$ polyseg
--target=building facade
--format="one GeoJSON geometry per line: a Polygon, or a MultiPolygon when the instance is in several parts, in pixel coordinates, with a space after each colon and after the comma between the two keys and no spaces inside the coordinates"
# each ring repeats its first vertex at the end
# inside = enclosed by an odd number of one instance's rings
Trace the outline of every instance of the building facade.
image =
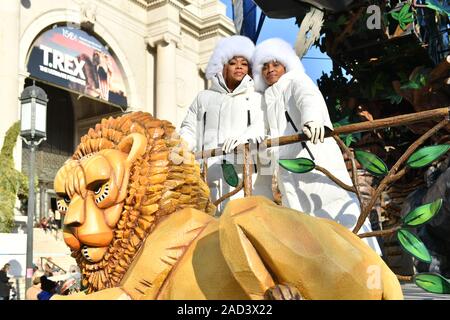
{"type": "MultiPolygon", "coordinates": [[[[226,6],[218,0],[67,0],[63,1],[41,0],[4,0],[0,9],[0,84],[3,110],[0,120],[0,145],[10,125],[20,119],[20,104],[18,98],[23,89],[34,82],[46,91],[49,99],[47,111],[47,140],[39,146],[36,156],[39,185],[37,208],[38,217],[46,216],[50,210],[56,208],[53,180],[57,170],[71,155],[83,134],[102,118],[113,116],[132,111],[146,111],[161,119],[169,120],[178,127],[196,94],[207,86],[204,74],[206,65],[216,43],[220,38],[234,33],[233,23],[226,15],[226,6]]],[[[17,168],[27,174],[29,151],[25,144],[18,140],[14,155],[17,168]]]]}

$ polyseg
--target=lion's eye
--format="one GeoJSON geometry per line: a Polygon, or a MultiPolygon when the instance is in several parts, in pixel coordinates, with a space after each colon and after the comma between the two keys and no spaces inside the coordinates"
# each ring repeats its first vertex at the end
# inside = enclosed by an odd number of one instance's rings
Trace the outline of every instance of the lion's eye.
{"type": "Polygon", "coordinates": [[[109,195],[110,191],[109,182],[107,182],[101,185],[101,186],[94,189],[95,197],[95,201],[98,205],[100,203],[109,195]]]}
{"type": "Polygon", "coordinates": [[[68,208],[68,206],[70,203],[70,198],[67,196],[66,196],[62,199],[57,200],[57,207],[58,211],[63,212],[67,212],[68,208]]]}
{"type": "Polygon", "coordinates": [[[100,185],[96,187],[95,187],[94,191],[95,195],[99,195],[101,193],[103,186],[104,185],[100,185]]]}

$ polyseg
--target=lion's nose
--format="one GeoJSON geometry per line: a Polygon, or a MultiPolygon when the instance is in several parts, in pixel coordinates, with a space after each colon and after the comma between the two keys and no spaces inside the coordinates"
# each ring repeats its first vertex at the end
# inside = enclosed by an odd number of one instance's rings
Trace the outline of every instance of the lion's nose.
{"type": "Polygon", "coordinates": [[[84,221],[77,229],[77,235],[79,240],[84,244],[95,247],[101,247],[109,245],[113,238],[113,232],[106,223],[103,211],[97,207],[93,198],[92,195],[88,195],[84,201],[85,207],[84,221]]]}
{"type": "Polygon", "coordinates": [[[84,199],[78,195],[75,195],[71,200],[70,204],[64,219],[64,225],[68,227],[77,227],[83,224],[85,220],[85,216],[84,199]]]}

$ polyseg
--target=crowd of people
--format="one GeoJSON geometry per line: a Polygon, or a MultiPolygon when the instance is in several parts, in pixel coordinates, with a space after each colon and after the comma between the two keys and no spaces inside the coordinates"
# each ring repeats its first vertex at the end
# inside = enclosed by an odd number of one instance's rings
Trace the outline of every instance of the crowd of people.
{"type": "Polygon", "coordinates": [[[37,226],[42,229],[43,229],[45,233],[55,234],[54,235],[57,240],[58,239],[62,225],[62,220],[61,213],[57,210],[53,211],[52,209],[49,209],[49,212],[47,216],[43,216],[39,221],[37,226]]]}
{"type": "Polygon", "coordinates": [[[32,286],[26,290],[26,300],[49,300],[54,294],[65,295],[75,292],[79,292],[80,288],[81,275],[78,267],[73,264],[67,272],[59,269],[54,266],[50,265],[51,260],[45,264],[42,270],[38,269],[35,270],[32,279],[32,286]]]}
{"type": "MultiPolygon", "coordinates": [[[[81,287],[81,274],[78,266],[72,265],[67,272],[56,267],[48,257],[47,261],[41,269],[35,265],[33,266],[32,286],[27,289],[25,295],[25,300],[49,300],[54,294],[65,295],[80,291],[81,287]]],[[[11,300],[20,299],[17,295],[16,289],[12,282],[13,277],[9,274],[11,266],[8,262],[0,270],[0,300],[11,300]]]]}

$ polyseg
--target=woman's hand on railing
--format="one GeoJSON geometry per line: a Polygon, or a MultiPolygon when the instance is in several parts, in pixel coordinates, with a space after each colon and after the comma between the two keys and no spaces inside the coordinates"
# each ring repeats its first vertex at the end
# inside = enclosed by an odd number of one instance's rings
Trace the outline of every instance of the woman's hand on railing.
{"type": "Polygon", "coordinates": [[[308,138],[309,138],[312,143],[316,144],[320,140],[323,144],[324,140],[325,130],[324,126],[315,121],[309,121],[304,125],[303,130],[303,131],[308,138]]]}
{"type": "Polygon", "coordinates": [[[230,153],[234,148],[243,143],[243,138],[241,137],[232,137],[225,139],[225,140],[222,147],[222,151],[223,151],[226,153],[230,153]]]}

